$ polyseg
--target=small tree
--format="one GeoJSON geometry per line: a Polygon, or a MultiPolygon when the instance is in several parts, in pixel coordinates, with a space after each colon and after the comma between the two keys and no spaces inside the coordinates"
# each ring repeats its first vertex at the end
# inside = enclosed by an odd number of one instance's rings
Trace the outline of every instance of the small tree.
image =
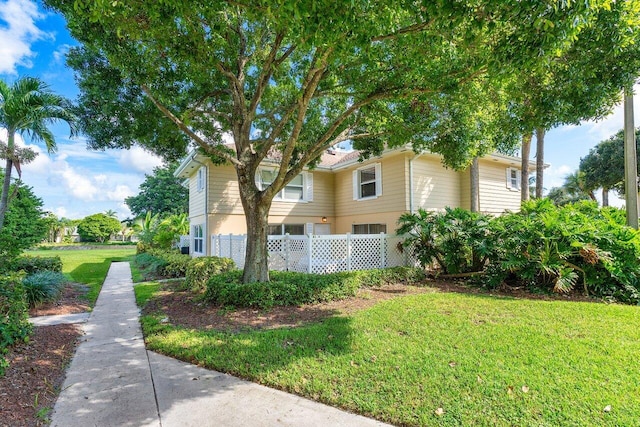
{"type": "Polygon", "coordinates": [[[44,213],[42,209],[43,204],[42,200],[35,195],[30,187],[25,186],[20,183],[13,183],[9,190],[15,195],[8,207],[5,218],[5,225],[0,232],[0,264],[4,264],[14,257],[18,256],[22,251],[40,242],[46,237],[48,229],[44,213]]]}
{"type": "Polygon", "coordinates": [[[110,238],[110,236],[120,231],[121,226],[119,221],[115,218],[110,217],[103,213],[99,213],[85,217],[78,225],[78,233],[83,241],[87,241],[104,242],[110,238]]]}
{"type": "Polygon", "coordinates": [[[182,180],[174,176],[173,173],[178,166],[174,163],[166,166],[154,168],[152,175],[145,175],[145,180],[140,186],[140,192],[138,195],[126,198],[125,201],[132,213],[136,216],[143,216],[150,212],[155,212],[161,216],[176,215],[188,212],[188,189],[182,185],[182,180]]]}

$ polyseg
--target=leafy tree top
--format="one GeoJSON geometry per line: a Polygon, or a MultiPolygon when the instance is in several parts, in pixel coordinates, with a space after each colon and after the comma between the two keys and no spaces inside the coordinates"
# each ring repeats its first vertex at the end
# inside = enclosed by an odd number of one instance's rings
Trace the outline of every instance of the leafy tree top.
{"type": "Polygon", "coordinates": [[[150,212],[156,213],[164,217],[171,215],[176,215],[188,212],[188,189],[182,185],[182,180],[174,176],[173,173],[177,167],[176,163],[154,168],[152,175],[145,175],[145,180],[140,186],[140,192],[138,195],[126,198],[125,202],[129,207],[134,216],[139,217],[143,216],[150,212]]]}

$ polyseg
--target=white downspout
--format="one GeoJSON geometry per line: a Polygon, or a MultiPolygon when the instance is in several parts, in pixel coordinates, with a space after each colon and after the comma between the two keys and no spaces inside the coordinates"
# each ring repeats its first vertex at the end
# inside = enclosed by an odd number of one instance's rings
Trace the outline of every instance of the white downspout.
{"type": "Polygon", "coordinates": [[[409,159],[409,166],[410,184],[409,182],[410,198],[409,203],[410,213],[413,214],[415,210],[414,205],[414,181],[413,162],[423,154],[421,153],[417,153],[413,158],[409,159]]]}

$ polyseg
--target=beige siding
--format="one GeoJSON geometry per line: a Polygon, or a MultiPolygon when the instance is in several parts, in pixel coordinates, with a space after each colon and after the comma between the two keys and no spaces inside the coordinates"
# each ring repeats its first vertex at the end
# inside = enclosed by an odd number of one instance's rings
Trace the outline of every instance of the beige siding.
{"type": "MultiPolygon", "coordinates": [[[[210,234],[245,234],[247,229],[244,215],[209,214],[210,234]]],[[[317,224],[322,224],[322,216],[289,216],[269,215],[268,224],[306,224],[310,223],[317,224]]],[[[327,217],[327,222],[331,227],[331,234],[336,233],[335,217],[327,217]]]]}
{"type": "Polygon", "coordinates": [[[363,215],[407,210],[406,184],[407,166],[404,152],[381,159],[372,159],[365,162],[335,173],[335,215],[339,218],[357,213],[363,215]],[[382,195],[376,198],[365,200],[353,200],[353,171],[365,166],[371,165],[376,163],[381,163],[382,189],[382,195]]]}
{"type": "Polygon", "coordinates": [[[460,172],[460,207],[469,210],[471,207],[471,197],[470,168],[465,169],[467,170],[460,172]]]}
{"type": "Polygon", "coordinates": [[[424,155],[413,161],[414,204],[414,209],[423,208],[427,210],[440,210],[447,206],[454,207],[459,207],[461,204],[461,181],[463,174],[452,169],[448,169],[443,166],[438,156],[432,155],[424,155]]]}
{"type": "Polygon", "coordinates": [[[204,189],[200,191],[197,190],[197,169],[194,174],[189,177],[189,217],[191,218],[195,217],[199,215],[204,215],[205,211],[205,206],[206,184],[204,189]]]}
{"type": "MultiPolygon", "coordinates": [[[[479,163],[480,211],[485,213],[496,214],[501,214],[506,210],[519,211],[520,207],[520,191],[507,188],[506,175],[506,170],[509,166],[503,163],[499,163],[488,160],[481,159],[479,163]]],[[[527,185],[524,181],[522,184],[527,185]]]]}
{"type": "Polygon", "coordinates": [[[208,212],[212,213],[225,215],[242,214],[244,213],[240,198],[239,189],[236,172],[233,166],[227,165],[219,166],[209,165],[209,189],[208,212]]]}

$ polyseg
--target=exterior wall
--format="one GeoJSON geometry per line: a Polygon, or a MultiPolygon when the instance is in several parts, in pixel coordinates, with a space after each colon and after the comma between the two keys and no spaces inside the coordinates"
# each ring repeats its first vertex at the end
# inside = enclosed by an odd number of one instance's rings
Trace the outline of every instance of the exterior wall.
{"type": "Polygon", "coordinates": [[[362,163],[358,163],[349,168],[335,173],[335,211],[336,215],[335,226],[331,231],[336,234],[351,233],[353,224],[386,224],[388,233],[394,232],[400,215],[408,210],[408,165],[406,153],[399,153],[383,159],[371,159],[362,163]],[[381,163],[382,194],[376,198],[365,200],[353,200],[353,171],[376,163],[381,163]]]}
{"type": "Polygon", "coordinates": [[[335,172],[335,214],[339,222],[341,217],[352,215],[357,212],[360,217],[368,214],[378,214],[390,212],[407,211],[406,185],[407,165],[405,153],[399,153],[383,159],[371,159],[362,163],[358,163],[346,169],[335,172]],[[376,163],[381,163],[382,195],[378,197],[365,200],[353,200],[353,171],[376,163]]]}
{"type": "Polygon", "coordinates": [[[471,207],[471,187],[470,178],[471,180],[470,168],[468,168],[464,171],[460,172],[460,207],[469,210],[471,207]]]}
{"type": "Polygon", "coordinates": [[[206,184],[204,189],[200,191],[197,190],[197,171],[189,177],[189,216],[194,217],[200,215],[204,215],[205,210],[206,184]]]}
{"type": "Polygon", "coordinates": [[[461,200],[462,188],[461,183],[463,174],[452,169],[448,169],[443,166],[439,156],[431,155],[423,155],[413,161],[413,178],[414,200],[414,209],[422,208],[426,210],[440,210],[448,206],[453,207],[457,207],[461,206],[461,200]]]}
{"type": "MultiPolygon", "coordinates": [[[[210,234],[245,234],[247,229],[244,215],[231,214],[233,215],[211,213],[209,216],[209,229],[210,234]]],[[[317,224],[322,224],[322,217],[318,216],[294,216],[270,215],[268,220],[269,224],[306,224],[310,223],[317,224]]],[[[335,217],[327,217],[327,222],[331,227],[331,233],[334,234],[336,233],[335,217]]]]}
{"type": "MultiPolygon", "coordinates": [[[[507,188],[506,175],[506,169],[509,167],[516,167],[519,169],[520,165],[508,165],[504,163],[500,163],[484,159],[479,160],[479,179],[480,211],[484,213],[495,214],[495,215],[502,214],[505,210],[520,211],[521,192],[517,190],[507,188]]],[[[523,180],[522,185],[528,185],[523,180]]]]}

